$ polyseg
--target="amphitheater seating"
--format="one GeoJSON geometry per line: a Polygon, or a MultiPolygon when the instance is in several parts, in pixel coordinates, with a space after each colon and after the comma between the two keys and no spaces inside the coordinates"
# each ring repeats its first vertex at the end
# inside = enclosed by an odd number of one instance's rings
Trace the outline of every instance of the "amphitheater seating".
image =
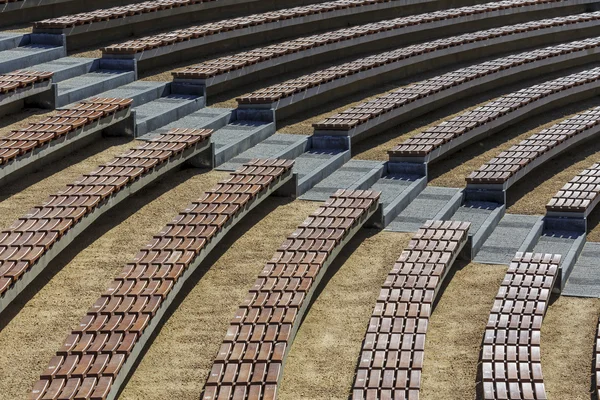
{"type": "Polygon", "coordinates": [[[600,164],[596,163],[593,166],[585,170],[571,180],[565,185],[561,189],[549,202],[546,206],[547,212],[553,212],[567,215],[567,213],[580,214],[588,215],[600,201],[600,164]]]}
{"type": "Polygon", "coordinates": [[[514,92],[487,103],[480,107],[443,122],[436,126],[424,130],[389,151],[390,161],[401,161],[417,157],[423,158],[429,161],[442,156],[470,141],[492,133],[509,124],[517,123],[519,119],[541,107],[573,94],[596,89],[600,84],[600,68],[594,68],[585,71],[556,79],[514,92]]]}
{"type": "Polygon", "coordinates": [[[190,205],[149,242],[123,270],[82,319],[78,327],[74,329],[33,388],[31,399],[63,398],[68,399],[105,399],[108,394],[118,394],[120,384],[181,286],[206,255],[224,235],[244,214],[257,205],[274,190],[291,177],[292,160],[253,160],[190,205]]]}
{"type": "MultiPolygon", "coordinates": [[[[102,22],[114,19],[125,18],[129,16],[155,12],[168,9],[187,6],[199,3],[208,2],[204,0],[161,0],[160,2],[154,1],[149,1],[105,9],[99,9],[94,11],[48,19],[34,23],[34,27],[39,28],[59,28],[59,29],[102,22]]],[[[207,0],[211,2],[217,0],[207,0]]]]}
{"type": "Polygon", "coordinates": [[[19,89],[31,87],[37,83],[47,81],[52,78],[53,73],[49,72],[28,70],[19,70],[6,74],[0,75],[0,94],[4,95],[15,92],[19,89]]]}
{"type": "Polygon", "coordinates": [[[17,158],[26,156],[37,148],[44,146],[52,141],[57,140],[77,131],[94,122],[111,116],[121,110],[129,108],[132,103],[132,99],[116,99],[94,98],[78,104],[68,109],[58,111],[55,116],[46,118],[25,128],[13,131],[0,139],[0,168],[17,158]]]}
{"type": "Polygon", "coordinates": [[[470,223],[455,221],[427,221],[417,232],[388,275],[379,295],[363,342],[352,394],[353,400],[376,399],[418,399],[421,383],[425,338],[433,303],[447,273],[467,240],[470,223]]]}
{"type": "MultiPolygon", "coordinates": [[[[540,131],[500,154],[469,175],[466,179],[468,185],[473,184],[480,186],[501,184],[506,188],[514,183],[532,169],[547,161],[564,150],[597,133],[600,127],[600,106],[591,110],[586,111],[546,129],[540,131]]],[[[596,190],[594,185],[580,187],[575,183],[566,185],[561,193],[571,195],[576,194],[571,187],[578,187],[584,190],[596,190]]],[[[587,199],[588,194],[576,193],[577,197],[583,195],[587,199]]]]}
{"type": "MultiPolygon", "coordinates": [[[[511,1],[494,2],[409,16],[341,29],[331,32],[304,37],[211,60],[174,72],[173,76],[177,79],[210,79],[211,84],[222,80],[236,78],[268,68],[275,62],[280,65],[289,61],[294,61],[307,56],[313,56],[315,52],[322,53],[356,45],[370,42],[413,34],[419,31],[432,30],[437,27],[441,26],[440,21],[456,24],[465,21],[472,22],[473,18],[487,19],[501,10],[503,16],[511,12],[517,13],[526,11],[533,6],[547,4],[547,0],[509,0],[511,1]]],[[[558,0],[552,0],[551,4],[567,4],[558,0]]]]}
{"type": "MultiPolygon", "coordinates": [[[[201,150],[209,148],[211,130],[173,129],[150,141],[129,151],[81,178],[55,195],[49,197],[43,204],[32,209],[0,234],[0,312],[12,301],[47,264],[55,256],[99,215],[112,207],[131,194],[140,189],[158,176],[194,155],[201,150]]],[[[90,103],[79,107],[84,112],[95,112],[99,109],[96,104],[90,103]]],[[[107,103],[105,107],[118,107],[107,103]]]]}
{"type": "Polygon", "coordinates": [[[377,209],[379,193],[368,191],[346,191],[340,190],[298,227],[296,231],[286,240],[263,270],[241,306],[236,313],[214,363],[206,383],[202,398],[206,400],[221,399],[256,398],[275,399],[284,358],[316,287],[328,266],[343,246],[377,209]]]}
{"type": "Polygon", "coordinates": [[[414,117],[416,113],[422,114],[432,109],[437,105],[442,105],[466,96],[470,89],[492,84],[505,84],[511,78],[525,75],[530,71],[539,71],[545,66],[560,62],[566,57],[570,58],[583,57],[582,62],[591,54],[596,54],[600,48],[600,36],[521,53],[504,57],[463,68],[401,88],[333,115],[313,125],[317,133],[328,135],[342,134],[354,137],[362,134],[379,132],[395,124],[414,117]]]}
{"type": "Polygon", "coordinates": [[[461,51],[467,51],[473,47],[472,43],[479,43],[480,47],[487,47],[491,45],[488,41],[500,38],[504,52],[511,37],[522,39],[530,34],[543,35],[544,30],[553,31],[558,27],[564,27],[569,31],[579,24],[600,20],[600,12],[595,12],[566,17],[561,17],[496,28],[437,40],[431,42],[413,45],[403,48],[359,59],[309,74],[261,89],[236,99],[239,104],[270,104],[276,109],[293,102],[303,101],[313,96],[343,85],[356,84],[357,81],[395,69],[406,67],[412,62],[429,62],[437,56],[446,56],[461,51]],[[283,104],[282,99],[290,99],[283,104]]]}
{"type": "Polygon", "coordinates": [[[361,8],[370,8],[374,4],[382,4],[386,3],[395,4],[402,3],[395,0],[336,0],[332,1],[314,4],[236,18],[191,27],[165,33],[132,40],[104,48],[103,53],[108,54],[132,54],[159,47],[171,45],[175,43],[192,40],[251,27],[261,26],[267,29],[277,29],[277,24],[284,20],[287,24],[298,23],[306,23],[305,17],[311,16],[326,17],[326,13],[347,9],[353,12],[361,12],[361,8]]]}
{"type": "Polygon", "coordinates": [[[523,399],[542,400],[546,399],[540,360],[540,328],[556,278],[560,261],[560,255],[533,253],[517,253],[510,265],[496,297],[486,328],[481,356],[482,365],[483,395],[484,400],[509,399],[523,399]]]}

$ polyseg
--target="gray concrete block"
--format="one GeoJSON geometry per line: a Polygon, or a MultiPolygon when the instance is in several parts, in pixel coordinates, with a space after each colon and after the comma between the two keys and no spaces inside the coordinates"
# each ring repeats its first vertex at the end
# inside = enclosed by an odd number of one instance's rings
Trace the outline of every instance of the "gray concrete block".
{"type": "MultiPolygon", "coordinates": [[[[361,184],[366,180],[372,178],[376,179],[380,177],[383,171],[384,163],[382,162],[361,160],[350,160],[330,175],[315,185],[309,190],[300,196],[299,198],[303,200],[320,201],[324,201],[340,189],[362,189],[361,184]]],[[[365,189],[371,185],[368,185],[365,189]]]]}
{"type": "Polygon", "coordinates": [[[460,189],[454,188],[450,188],[427,186],[416,198],[393,219],[386,228],[386,230],[401,232],[415,232],[428,220],[434,220],[443,208],[455,199],[457,194],[460,193],[460,189]]]}
{"type": "Polygon", "coordinates": [[[454,214],[450,219],[458,221],[470,222],[471,226],[469,230],[469,246],[466,247],[463,257],[469,260],[473,259],[479,251],[483,244],[490,236],[504,214],[506,209],[503,204],[488,202],[465,202],[454,214]]]}
{"type": "Polygon", "coordinates": [[[600,298],[600,263],[597,261],[600,260],[600,243],[586,242],[582,251],[574,266],[561,294],[566,296],[585,297],[600,298]]]}
{"type": "Polygon", "coordinates": [[[321,181],[330,175],[348,161],[350,160],[351,156],[350,150],[336,149],[318,149],[313,148],[296,158],[293,170],[298,176],[298,186],[296,196],[300,196],[305,193],[321,181]]]}
{"type": "Polygon", "coordinates": [[[250,121],[234,121],[213,133],[211,139],[215,146],[214,161],[214,166],[219,166],[230,160],[245,151],[255,146],[275,133],[275,124],[262,122],[250,121]]]}
{"type": "Polygon", "coordinates": [[[134,108],[136,115],[136,128],[135,137],[138,137],[174,122],[204,107],[204,98],[200,97],[184,95],[169,95],[150,102],[146,103],[134,108]]]}
{"type": "Polygon", "coordinates": [[[308,140],[308,136],[302,135],[295,135],[274,133],[274,135],[242,153],[216,168],[217,170],[230,171],[235,171],[245,163],[255,158],[271,158],[294,159],[307,150],[308,140]]]}
{"type": "Polygon", "coordinates": [[[88,98],[99,95],[104,92],[135,81],[135,73],[131,71],[113,70],[97,70],[83,75],[72,78],[58,83],[57,102],[56,107],[61,107],[88,98]]]}
{"type": "Polygon", "coordinates": [[[543,217],[538,216],[526,215],[505,214],[491,234],[485,242],[473,260],[478,263],[499,264],[508,265],[514,257],[515,253],[519,251],[525,242],[530,233],[534,230],[543,217]]]}
{"type": "Polygon", "coordinates": [[[78,76],[85,74],[91,71],[94,63],[96,59],[91,58],[69,57],[63,57],[58,59],[37,65],[31,67],[37,70],[44,71],[53,72],[52,82],[57,83],[78,76]]]}
{"type": "Polygon", "coordinates": [[[63,47],[39,44],[31,44],[0,52],[0,73],[5,73],[26,68],[61,58],[67,55],[63,47]]]}

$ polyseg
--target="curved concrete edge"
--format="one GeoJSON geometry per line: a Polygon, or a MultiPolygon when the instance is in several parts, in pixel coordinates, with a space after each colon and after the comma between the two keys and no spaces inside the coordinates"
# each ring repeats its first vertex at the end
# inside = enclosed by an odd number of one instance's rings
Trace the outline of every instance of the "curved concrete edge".
{"type": "Polygon", "coordinates": [[[19,279],[4,295],[0,297],[0,315],[13,300],[47,267],[49,263],[95,221],[106,212],[130,196],[134,194],[163,175],[186,161],[211,148],[210,140],[199,143],[196,147],[188,149],[171,159],[167,162],[156,167],[149,173],[141,177],[130,185],[125,187],[121,190],[106,200],[93,211],[84,217],[70,229],[26,272],[19,279]]]}
{"type": "Polygon", "coordinates": [[[463,61],[494,55],[498,51],[505,52],[509,50],[513,51],[532,46],[531,41],[537,39],[554,38],[558,35],[568,33],[580,36],[585,29],[598,29],[598,21],[590,21],[579,24],[570,24],[526,32],[518,33],[441,49],[362,71],[306,89],[271,103],[254,104],[244,103],[239,103],[238,108],[243,109],[264,107],[274,109],[278,118],[284,118],[304,110],[315,106],[316,98],[329,100],[335,97],[334,90],[346,89],[345,93],[354,92],[362,88],[368,79],[377,79],[377,83],[380,84],[389,80],[409,76],[415,73],[421,73],[425,70],[429,70],[446,66],[450,63],[456,63],[459,58],[463,61]],[[421,67],[416,71],[411,72],[410,67],[414,68],[417,66],[421,67]],[[383,74],[388,74],[387,79],[383,74]]]}
{"type": "Polygon", "coordinates": [[[186,282],[194,273],[204,260],[216,246],[238,222],[242,219],[252,210],[294,177],[291,170],[285,174],[265,192],[259,195],[247,205],[245,209],[238,214],[231,220],[223,228],[199,254],[186,270],[158,309],[136,344],[113,383],[110,391],[107,400],[112,400],[116,399],[134,366],[144,350],[148,342],[161,322],[169,308],[186,282]]]}
{"type": "MultiPolygon", "coordinates": [[[[593,48],[579,51],[554,57],[550,57],[533,63],[525,64],[484,76],[450,88],[410,103],[405,106],[394,109],[353,128],[348,130],[321,130],[315,129],[314,135],[341,136],[349,136],[355,142],[375,134],[379,133],[400,123],[417,117],[437,107],[443,106],[463,98],[482,88],[489,90],[516,80],[520,77],[527,78],[526,73],[539,73],[540,69],[556,71],[563,68],[561,64],[569,66],[581,65],[594,60],[600,56],[600,48],[593,48]]],[[[391,157],[389,161],[427,162],[426,158],[391,157]]]]}
{"type": "Polygon", "coordinates": [[[308,57],[313,57],[328,53],[360,47],[372,47],[374,43],[388,40],[401,41],[401,43],[411,42],[415,39],[404,40],[409,36],[424,31],[436,31],[436,37],[441,34],[440,30],[450,27],[455,27],[509,16],[517,14],[524,14],[532,12],[540,12],[545,10],[589,4],[598,0],[568,0],[563,2],[550,4],[546,3],[510,8],[440,20],[388,30],[331,43],[311,48],[263,61],[208,78],[203,79],[185,78],[174,78],[175,82],[195,83],[203,85],[210,89],[210,95],[250,82],[252,77],[260,72],[276,68],[281,69],[286,72],[297,69],[290,65],[308,57]],[[221,88],[225,82],[227,88],[221,88]]]}
{"type": "Polygon", "coordinates": [[[0,167],[0,186],[4,185],[26,175],[43,166],[62,157],[78,148],[82,147],[90,143],[98,137],[103,130],[113,125],[128,120],[130,115],[130,108],[121,110],[110,116],[96,121],[79,129],[57,139],[53,140],[41,147],[37,148],[23,156],[15,159],[7,164],[0,167]]]}

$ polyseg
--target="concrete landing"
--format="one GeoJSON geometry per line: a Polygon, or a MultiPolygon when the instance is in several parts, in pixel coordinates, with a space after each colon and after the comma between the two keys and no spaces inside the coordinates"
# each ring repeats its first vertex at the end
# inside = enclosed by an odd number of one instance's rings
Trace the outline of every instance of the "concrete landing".
{"type": "Polygon", "coordinates": [[[471,252],[468,258],[473,259],[491,234],[504,214],[505,210],[505,206],[498,203],[473,201],[465,203],[459,207],[450,219],[465,222],[470,222],[471,226],[469,232],[469,241],[471,245],[471,252]]]}
{"type": "Polygon", "coordinates": [[[133,100],[132,107],[137,107],[159,98],[166,94],[168,82],[140,81],[135,81],[133,82],[105,92],[101,93],[101,97],[112,98],[128,98],[133,100]]]}
{"type": "Polygon", "coordinates": [[[542,216],[523,215],[507,214],[500,220],[496,228],[485,242],[473,261],[480,263],[508,265],[514,257],[516,252],[521,251],[523,245],[528,241],[535,237],[534,230],[539,227],[541,229],[542,216]]]}
{"type": "Polygon", "coordinates": [[[219,166],[235,157],[273,135],[275,132],[275,122],[245,121],[234,121],[213,133],[211,139],[215,146],[214,165],[219,166]]]}
{"type": "Polygon", "coordinates": [[[377,181],[382,175],[384,166],[383,162],[360,160],[350,160],[345,164],[305,193],[299,197],[303,200],[320,201],[325,201],[339,189],[366,189],[370,187],[372,183],[377,181]]]}
{"type": "MultiPolygon", "coordinates": [[[[460,189],[428,186],[395,218],[390,223],[386,229],[390,231],[403,232],[415,232],[422,226],[425,221],[433,219],[443,219],[443,216],[438,216],[439,213],[452,202],[457,202],[460,206],[460,189]]],[[[381,196],[385,201],[385,190],[381,196]]]]}
{"type": "Polygon", "coordinates": [[[74,77],[88,73],[91,69],[96,59],[92,58],[68,57],[64,57],[59,59],[44,63],[32,66],[32,69],[43,71],[53,72],[52,80],[54,83],[61,82],[74,77]]]}
{"type": "Polygon", "coordinates": [[[191,95],[172,94],[133,108],[135,115],[135,130],[134,137],[142,136],[149,132],[153,131],[180,119],[204,107],[205,103],[203,97],[191,95]]]}
{"type": "Polygon", "coordinates": [[[274,135],[242,153],[216,168],[217,170],[228,171],[235,171],[244,164],[255,158],[273,158],[294,159],[305,151],[308,144],[308,136],[302,135],[280,134],[276,133],[274,135]]]}
{"type": "Polygon", "coordinates": [[[577,261],[574,266],[563,290],[561,294],[567,296],[600,298],[600,243],[587,242],[584,246],[582,251],[577,261]]]}
{"type": "Polygon", "coordinates": [[[300,196],[309,190],[324,179],[333,173],[350,159],[351,155],[349,150],[339,149],[311,149],[298,157],[295,161],[293,169],[298,177],[298,183],[296,196],[300,196]]]}
{"type": "MultiPolygon", "coordinates": [[[[135,71],[111,70],[97,70],[59,82],[57,86],[57,94],[56,107],[61,107],[90,97],[95,96],[107,91],[132,82],[135,80],[135,71]]],[[[102,97],[108,97],[104,93],[102,97]]]]}
{"type": "Polygon", "coordinates": [[[63,47],[59,46],[36,44],[31,44],[25,46],[7,50],[0,52],[0,74],[6,73],[20,69],[26,68],[60,58],[65,55],[63,47]]]}
{"type": "Polygon", "coordinates": [[[163,133],[171,129],[176,128],[205,129],[219,129],[226,125],[231,121],[232,109],[214,108],[207,107],[196,111],[178,120],[172,122],[157,130],[137,138],[140,140],[150,140],[163,133]]]}

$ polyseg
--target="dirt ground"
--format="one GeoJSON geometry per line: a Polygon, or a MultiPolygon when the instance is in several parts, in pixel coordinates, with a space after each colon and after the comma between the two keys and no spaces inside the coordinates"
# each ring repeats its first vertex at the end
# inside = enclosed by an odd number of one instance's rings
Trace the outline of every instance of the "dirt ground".
{"type": "MultiPolygon", "coordinates": [[[[107,213],[61,254],[31,286],[5,311],[0,328],[0,371],[0,399],[23,399],[43,369],[64,340],[67,334],[78,322],[98,296],[104,291],[111,280],[145,243],[191,201],[226,175],[219,172],[208,172],[196,169],[187,169],[166,176],[157,183],[143,190],[107,213]]],[[[22,203],[29,202],[35,194],[35,189],[26,196],[11,196],[2,202],[1,226],[7,226],[15,216],[6,214],[21,214],[30,206],[22,203]]],[[[38,187],[39,198],[56,191],[38,187]]],[[[64,170],[54,180],[64,180],[64,170]]],[[[100,153],[104,156],[116,148],[100,153]]],[[[79,169],[90,170],[89,165],[79,169]]],[[[82,164],[90,164],[88,158],[82,164]]],[[[47,186],[61,186],[56,183],[47,186]]]]}
{"type": "Polygon", "coordinates": [[[487,320],[500,284],[506,272],[506,266],[485,265],[474,263],[465,264],[455,263],[454,267],[446,278],[447,287],[438,296],[438,302],[433,311],[426,338],[425,353],[422,375],[422,400],[475,399],[475,394],[479,352],[487,320]]]}
{"type": "Polygon", "coordinates": [[[308,312],[298,332],[287,359],[279,393],[279,399],[284,400],[309,399],[347,399],[350,392],[363,338],[381,286],[394,263],[410,239],[410,234],[363,229],[348,244],[335,262],[331,265],[320,286],[321,291],[308,312]]]}
{"type": "Polygon", "coordinates": [[[206,260],[197,272],[195,279],[186,286],[180,295],[185,294],[156,337],[122,393],[120,400],[198,399],[216,355],[235,311],[246,295],[262,268],[289,234],[317,207],[317,203],[271,197],[256,209],[213,251],[213,255],[206,260]]]}
{"type": "Polygon", "coordinates": [[[590,386],[592,377],[593,355],[596,331],[600,309],[600,300],[568,297],[562,296],[555,300],[548,309],[541,329],[541,346],[542,368],[546,390],[549,400],[559,400],[563,399],[576,400],[590,400],[590,386]]]}

